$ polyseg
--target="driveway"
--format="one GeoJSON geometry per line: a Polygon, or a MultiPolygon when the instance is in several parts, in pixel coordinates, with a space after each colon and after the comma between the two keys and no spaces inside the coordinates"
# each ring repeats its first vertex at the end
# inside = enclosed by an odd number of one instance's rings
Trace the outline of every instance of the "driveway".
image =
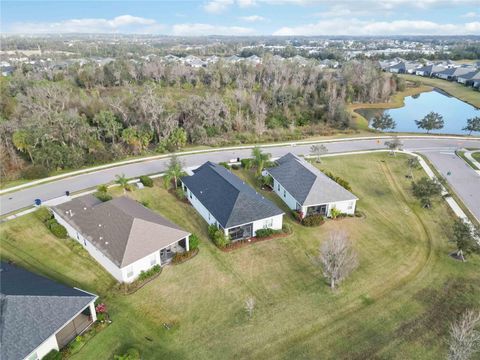
{"type": "MultiPolygon", "coordinates": [[[[474,215],[480,220],[480,177],[460,159],[451,154],[455,149],[465,147],[480,147],[480,139],[423,138],[402,138],[405,150],[416,151],[425,154],[446,178],[474,215]],[[451,176],[445,176],[449,170],[453,172],[451,176]]],[[[90,188],[113,181],[116,174],[124,174],[130,179],[141,175],[163,172],[169,159],[157,159],[148,161],[130,164],[102,170],[94,173],[89,173],[42,184],[0,196],[0,216],[32,205],[35,198],[39,198],[44,201],[64,195],[66,191],[75,192],[90,188]]],[[[205,153],[201,153],[182,156],[181,159],[187,167],[200,165],[209,160],[215,162],[227,161],[238,157],[242,158],[251,156],[251,149],[241,149],[239,150],[221,150],[205,153]]],[[[384,140],[369,139],[371,140],[360,140],[338,141],[325,143],[329,153],[334,153],[378,149],[385,149],[384,140]]],[[[309,154],[311,144],[306,145],[288,146],[276,146],[265,149],[274,157],[278,157],[290,152],[300,155],[309,154]]]]}

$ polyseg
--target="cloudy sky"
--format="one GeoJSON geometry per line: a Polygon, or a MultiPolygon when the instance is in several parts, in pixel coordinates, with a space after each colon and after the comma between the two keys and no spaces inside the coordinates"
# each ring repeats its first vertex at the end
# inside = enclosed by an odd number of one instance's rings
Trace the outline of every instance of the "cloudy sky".
{"type": "Polygon", "coordinates": [[[11,1],[1,0],[1,33],[143,33],[189,36],[204,35],[463,35],[467,34],[480,35],[480,0],[353,0],[349,1],[321,0],[264,0],[132,1],[85,1],[81,0],[47,1],[11,1]]]}

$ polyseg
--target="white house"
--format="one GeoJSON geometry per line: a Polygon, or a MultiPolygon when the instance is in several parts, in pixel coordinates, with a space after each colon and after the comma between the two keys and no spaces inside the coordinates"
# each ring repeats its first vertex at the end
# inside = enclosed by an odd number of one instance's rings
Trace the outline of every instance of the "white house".
{"type": "Polygon", "coordinates": [[[282,229],[284,212],[265,198],[224,167],[211,162],[207,162],[193,171],[193,175],[181,178],[183,188],[189,201],[209,225],[213,224],[224,230],[225,234],[233,241],[254,237],[257,230],[267,228],[278,230],[282,229]]]}
{"type": "Polygon", "coordinates": [[[290,209],[297,211],[304,217],[311,215],[318,214],[326,216],[331,216],[331,212],[334,207],[342,213],[349,214],[354,214],[356,205],[357,197],[338,184],[308,162],[291,153],[290,152],[276,161],[277,166],[267,169],[266,173],[270,175],[273,179],[273,187],[276,194],[287,204],[290,209]]]}
{"type": "Polygon", "coordinates": [[[181,253],[189,250],[189,233],[181,229],[176,225],[133,200],[126,197],[116,198],[106,202],[102,202],[92,195],[86,195],[53,207],[51,209],[57,221],[67,229],[69,236],[76,240],[111,274],[119,281],[128,283],[134,281],[142,271],[146,271],[156,265],[162,266],[170,262],[176,252],[181,253]]]}
{"type": "Polygon", "coordinates": [[[59,350],[85,331],[96,321],[95,302],[98,296],[79,289],[71,288],[8,263],[2,262],[0,271],[1,295],[0,350],[0,359],[5,360],[37,360],[41,359],[52,350],[59,350]]]}

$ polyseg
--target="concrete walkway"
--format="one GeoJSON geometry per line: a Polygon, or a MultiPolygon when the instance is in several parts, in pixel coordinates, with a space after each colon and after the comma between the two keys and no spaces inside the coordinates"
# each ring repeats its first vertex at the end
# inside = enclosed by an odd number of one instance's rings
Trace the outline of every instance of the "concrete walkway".
{"type": "Polygon", "coordinates": [[[472,162],[476,168],[477,169],[473,169],[477,172],[480,176],[480,163],[471,155],[474,153],[480,153],[479,149],[475,151],[465,151],[464,154],[466,158],[472,162]]]}

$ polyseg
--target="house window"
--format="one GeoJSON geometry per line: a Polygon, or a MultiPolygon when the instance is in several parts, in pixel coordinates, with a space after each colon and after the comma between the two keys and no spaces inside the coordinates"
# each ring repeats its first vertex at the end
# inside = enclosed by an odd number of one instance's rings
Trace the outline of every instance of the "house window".
{"type": "Polygon", "coordinates": [[[350,202],[348,206],[348,208],[350,211],[353,207],[353,202],[350,202]]]}
{"type": "Polygon", "coordinates": [[[127,268],[127,278],[129,278],[133,276],[134,274],[133,266],[131,266],[127,268]]]}
{"type": "Polygon", "coordinates": [[[283,195],[285,198],[286,196],[286,190],[284,190],[283,195]]]}
{"type": "Polygon", "coordinates": [[[189,196],[191,200],[192,198],[192,193],[193,192],[189,191],[189,196]]]}
{"type": "Polygon", "coordinates": [[[157,258],[155,253],[151,258],[150,261],[150,265],[152,266],[156,265],[157,261],[157,258]]]}
{"type": "Polygon", "coordinates": [[[280,191],[280,186],[279,182],[277,187],[278,191],[280,191]]]}
{"type": "Polygon", "coordinates": [[[209,212],[208,215],[208,220],[210,220],[211,216],[209,212]]]}
{"type": "Polygon", "coordinates": [[[271,228],[273,225],[273,219],[271,218],[267,219],[265,219],[263,224],[263,228],[265,229],[267,228],[271,228]]]}

